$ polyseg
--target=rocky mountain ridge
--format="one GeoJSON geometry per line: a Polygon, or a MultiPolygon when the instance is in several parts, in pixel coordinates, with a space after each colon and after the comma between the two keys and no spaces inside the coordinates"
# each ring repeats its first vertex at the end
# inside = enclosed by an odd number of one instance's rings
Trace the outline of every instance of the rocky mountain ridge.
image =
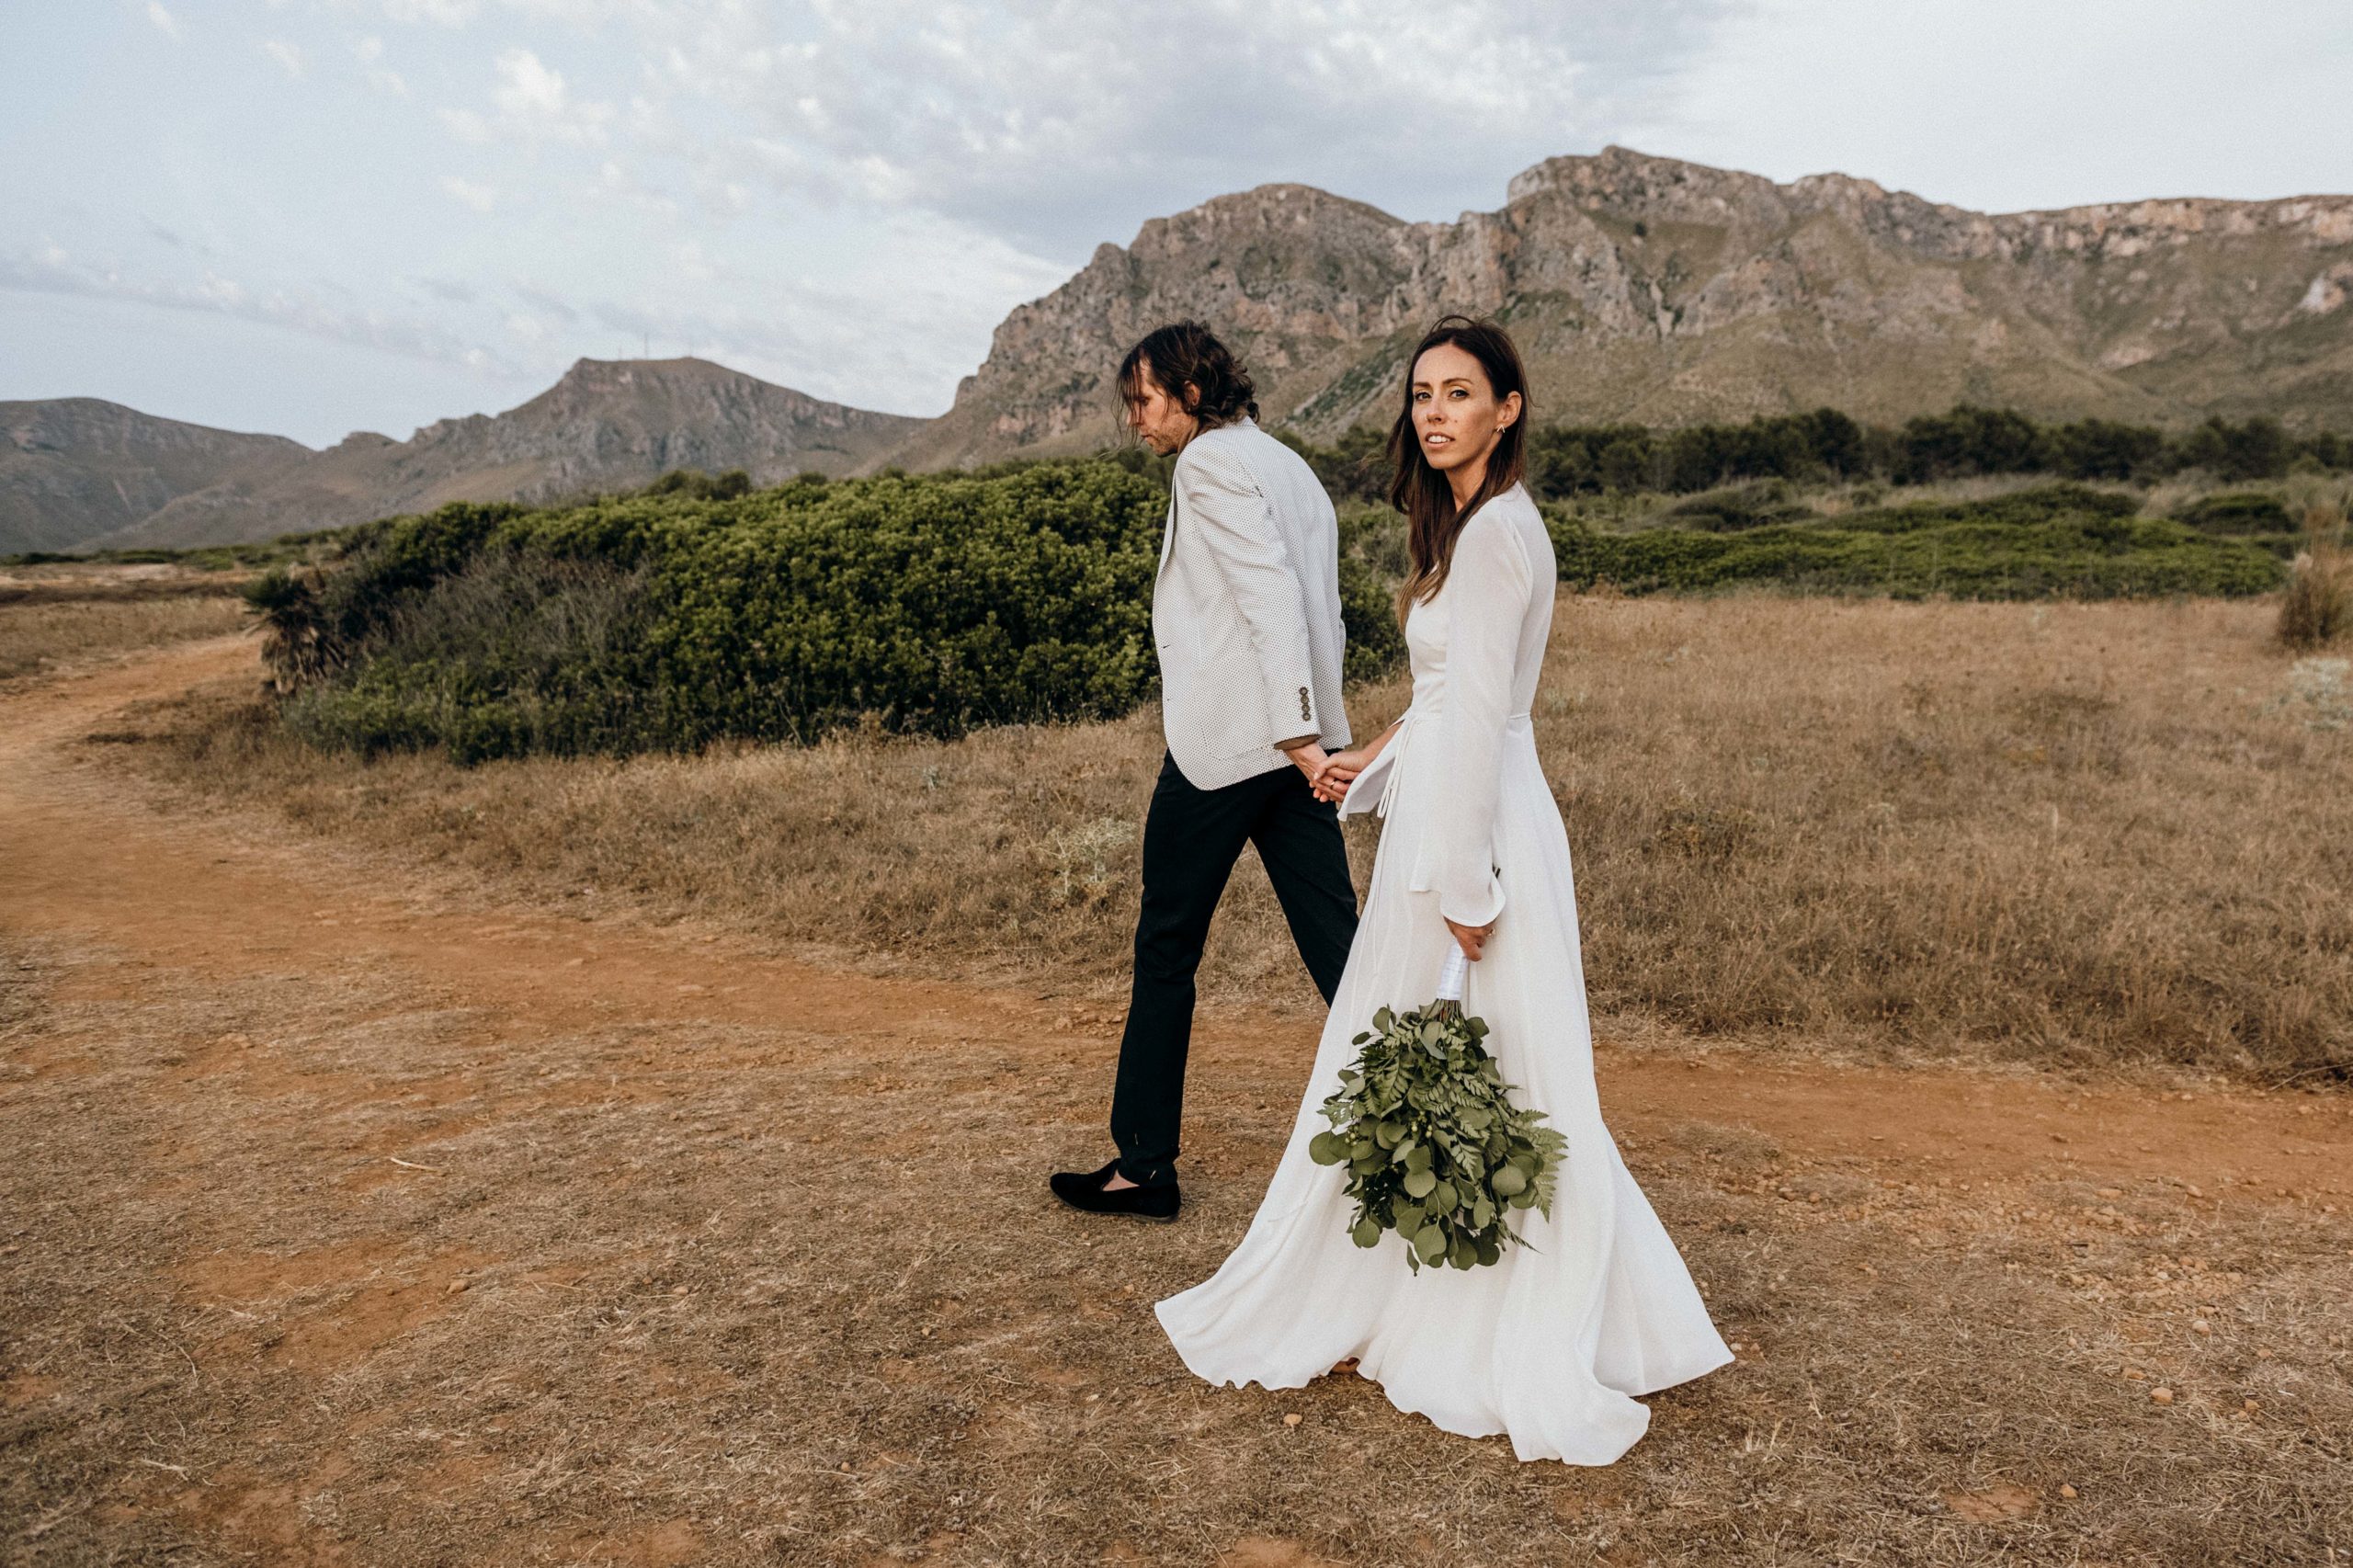
{"type": "Polygon", "coordinates": [[[154,416],[95,398],[67,398],[45,401],[0,403],[0,554],[71,550],[99,534],[135,524],[179,497],[239,479],[262,480],[313,457],[311,449],[283,437],[230,432],[154,416]]]}
{"type": "Polygon", "coordinates": [[[1612,147],[1597,155],[1552,158],[1513,178],[1502,210],[1418,224],[1305,186],[1266,186],[1144,224],[1131,246],[1104,245],[1068,284],[1011,312],[947,416],[916,434],[898,456],[911,467],[1085,448],[1112,434],[1108,374],[1127,345],[1161,320],[1198,314],[1229,334],[1257,372],[1266,417],[1324,439],[1367,417],[1386,420],[1403,353],[1429,321],[1449,309],[1493,314],[1509,322],[1529,359],[1540,417],[1584,422],[1735,419],[1829,403],[1865,419],[1896,420],[1967,401],[2007,404],[2044,417],[2099,415],[2164,423],[2268,412],[2296,425],[2353,426],[2353,197],[2152,200],[2002,215],[1974,213],[1836,173],[1777,182],[1612,147]]]}
{"type": "MultiPolygon", "coordinates": [[[[702,359],[579,361],[550,390],[510,411],[436,421],[404,441],[362,431],[319,453],[285,441],[292,460],[233,468],[200,484],[182,485],[147,507],[86,508],[50,517],[45,538],[82,531],[67,544],[28,547],[176,547],[262,539],[426,509],[455,500],[536,500],[641,486],[674,469],[746,469],[758,483],[775,483],[806,470],[843,474],[874,462],[922,422],[831,403],[702,359]]],[[[0,472],[0,506],[37,507],[34,489],[0,472]]],[[[66,494],[54,483],[39,494],[66,494]]]]}
{"type": "Polygon", "coordinates": [[[580,360],[550,390],[506,413],[439,420],[401,443],[371,433],[356,434],[306,463],[255,481],[237,481],[176,498],[137,524],[102,537],[102,544],[172,546],[265,538],[289,531],[338,526],[463,500],[549,500],[569,494],[639,487],[674,469],[747,470],[757,483],[776,483],[809,469],[837,475],[863,467],[904,438],[921,421],[828,403],[697,358],[662,360],[580,360]]]}

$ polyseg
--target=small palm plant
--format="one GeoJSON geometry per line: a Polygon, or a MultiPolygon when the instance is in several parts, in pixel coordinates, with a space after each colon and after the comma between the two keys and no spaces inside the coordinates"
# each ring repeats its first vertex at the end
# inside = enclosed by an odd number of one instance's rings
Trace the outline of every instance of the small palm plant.
{"type": "Polygon", "coordinates": [[[250,584],[244,591],[245,602],[266,630],[261,653],[272,689],[283,696],[324,679],[344,662],[340,641],[330,632],[315,570],[277,566],[250,584]]]}

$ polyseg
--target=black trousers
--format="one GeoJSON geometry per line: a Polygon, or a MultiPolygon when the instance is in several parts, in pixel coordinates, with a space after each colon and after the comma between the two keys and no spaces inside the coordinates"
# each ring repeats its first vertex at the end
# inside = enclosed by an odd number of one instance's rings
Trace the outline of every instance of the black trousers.
{"type": "Polygon", "coordinates": [[[1136,935],[1132,989],[1116,1079],[1110,1124],[1121,1174],[1141,1186],[1172,1182],[1177,1159],[1184,1081],[1196,995],[1195,979],[1212,916],[1245,841],[1256,846],[1298,949],[1327,1006],[1336,993],[1357,927],[1357,906],[1336,807],[1315,799],[1300,770],[1289,766],[1222,789],[1203,790],[1188,783],[1172,758],[1165,757],[1147,814],[1142,846],[1142,900],[1136,935]]]}

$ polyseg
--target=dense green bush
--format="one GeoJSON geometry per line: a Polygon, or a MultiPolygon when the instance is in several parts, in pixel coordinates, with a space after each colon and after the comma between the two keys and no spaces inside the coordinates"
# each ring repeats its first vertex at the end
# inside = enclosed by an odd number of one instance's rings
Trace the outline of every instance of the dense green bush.
{"type": "MultiPolygon", "coordinates": [[[[712,476],[694,470],[676,470],[665,473],[644,491],[652,495],[682,494],[706,500],[735,499],[752,493],[753,485],[749,472],[738,467],[712,476]]],[[[800,483],[824,482],[824,476],[813,470],[801,476],[800,483]]]]}
{"type": "MultiPolygon", "coordinates": [[[[1976,476],[2041,473],[2075,481],[2150,481],[2189,470],[2204,470],[2229,483],[2282,476],[2300,467],[2353,470],[2353,440],[2329,430],[2297,436],[2265,415],[2236,423],[2216,416],[2186,432],[2095,419],[2049,425],[2013,411],[1961,404],[1943,415],[1916,416],[1899,426],[1867,426],[1833,409],[1665,429],[1638,425],[1539,426],[1528,436],[1528,484],[1539,500],[1558,501],[1586,494],[1692,494],[1757,480],[1815,482],[1871,478],[1906,485],[1976,476]]],[[[1389,479],[1384,429],[1367,425],[1349,429],[1333,447],[1320,447],[1286,434],[1337,497],[1374,500],[1385,495],[1389,479]]]]}
{"type": "Polygon", "coordinates": [[[1627,592],[1705,591],[1759,582],[1795,590],[2004,599],[2063,597],[2094,598],[2179,594],[2246,596],[2278,587],[2283,571],[2277,557],[2247,542],[2210,538],[2177,520],[2140,517],[2134,497],[2063,483],[1976,502],[1914,504],[1856,512],[1821,521],[1770,525],[1731,533],[1656,528],[1622,535],[1598,531],[1556,508],[1549,514],[1563,584],[1583,587],[1607,584],[1627,592]]]}
{"type": "Polygon", "coordinates": [[[40,551],[0,556],[0,568],[63,563],[87,564],[169,564],[202,571],[229,571],[240,568],[279,566],[334,552],[341,530],[327,529],[288,534],[267,540],[179,548],[147,547],[66,551],[40,551]]]}
{"type": "Polygon", "coordinates": [[[2304,546],[2303,533],[2279,495],[2263,492],[2228,492],[2203,496],[2176,512],[2180,521],[2204,534],[2238,540],[2266,550],[2282,561],[2291,561],[2304,546]]]}
{"type": "Polygon", "coordinates": [[[1813,519],[1817,514],[1795,499],[1787,482],[1776,478],[1706,492],[1667,507],[1660,516],[1664,525],[1719,532],[1741,531],[1777,523],[1801,522],[1813,519]]]}
{"type": "MultiPolygon", "coordinates": [[[[463,761],[528,753],[689,749],[721,739],[805,740],[850,723],[945,735],[983,723],[1117,716],[1150,698],[1157,686],[1149,604],[1167,495],[1151,476],[1113,461],[1017,464],[986,475],[889,476],[828,483],[813,477],[739,497],[693,483],[552,509],[462,505],[354,530],[342,568],[316,579],[282,574],[256,591],[276,646],[312,649],[319,671],[289,702],[289,721],[322,741],[368,749],[443,746],[463,761]]],[[[1353,550],[1341,563],[1353,676],[1378,675],[1400,652],[1386,576],[1353,550]]]]}
{"type": "MultiPolygon", "coordinates": [[[[349,530],[335,567],[280,566],[252,590],[292,725],[324,743],[366,749],[443,748],[464,761],[525,754],[692,749],[720,739],[807,740],[848,724],[949,735],[980,724],[1118,716],[1149,699],[1157,686],[1149,604],[1166,498],[1164,463],[1111,458],[1006,464],[982,472],[832,481],[813,474],[772,490],[739,494],[732,478],[669,480],[646,492],[553,507],[464,504],[349,530]]],[[[1995,598],[2259,593],[2279,585],[2285,566],[2260,538],[2224,536],[2270,521],[2261,498],[2220,498],[2177,519],[2140,517],[2134,494],[2063,483],[1975,501],[1887,505],[1821,517],[1776,478],[1706,491],[1666,509],[1649,528],[1614,533],[1550,507],[1563,584],[1638,591],[1706,591],[1753,582],[1795,590],[1995,598]]],[[[1392,592],[1404,569],[1403,522],[1384,506],[1351,503],[1341,507],[1341,584],[1352,681],[1382,675],[1403,656],[1392,592]]]]}
{"type": "Polygon", "coordinates": [[[2280,496],[2262,492],[2225,492],[2202,496],[2177,513],[2181,521],[2203,532],[2230,536],[2258,536],[2295,532],[2296,525],[2280,496]]]}

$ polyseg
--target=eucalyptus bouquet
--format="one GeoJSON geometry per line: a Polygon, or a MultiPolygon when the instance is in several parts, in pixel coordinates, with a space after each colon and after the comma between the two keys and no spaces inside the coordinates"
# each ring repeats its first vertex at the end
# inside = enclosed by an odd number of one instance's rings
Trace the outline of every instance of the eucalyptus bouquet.
{"type": "Polygon", "coordinates": [[[1460,1269],[1497,1263],[1506,1244],[1525,1242],[1504,1222],[1507,1211],[1533,1208],[1548,1216],[1567,1140],[1545,1125],[1545,1113],[1515,1106],[1498,1066],[1483,1045],[1488,1026],[1460,1007],[1468,965],[1459,950],[1450,955],[1433,1004],[1401,1016],[1384,1006],[1354,1041],[1362,1051],[1321,1110],[1333,1126],[1312,1140],[1309,1154],[1319,1165],[1347,1166],[1347,1191],[1358,1206],[1350,1233],[1358,1246],[1372,1247],[1392,1229],[1408,1242],[1408,1267],[1450,1264],[1460,1269]]]}

